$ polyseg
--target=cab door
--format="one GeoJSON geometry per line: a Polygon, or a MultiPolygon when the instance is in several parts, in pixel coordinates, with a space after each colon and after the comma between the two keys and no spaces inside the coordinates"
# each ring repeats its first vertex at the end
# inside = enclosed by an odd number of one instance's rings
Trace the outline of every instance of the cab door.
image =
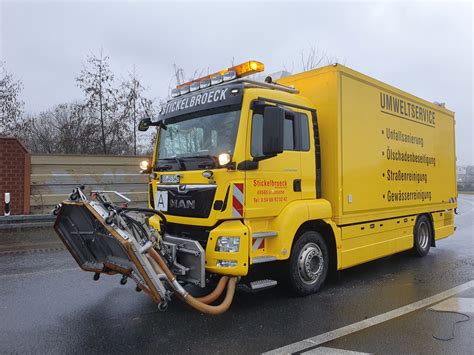
{"type": "Polygon", "coordinates": [[[255,158],[260,159],[257,164],[253,164],[252,168],[246,170],[245,187],[245,218],[256,218],[277,216],[285,206],[293,201],[302,199],[302,176],[300,138],[298,133],[299,123],[299,115],[289,107],[281,106],[285,109],[284,130],[284,149],[282,153],[272,157],[261,159],[263,155],[262,147],[263,127],[263,108],[259,106],[250,111],[248,130],[250,141],[246,154],[247,161],[255,161],[255,158]]]}

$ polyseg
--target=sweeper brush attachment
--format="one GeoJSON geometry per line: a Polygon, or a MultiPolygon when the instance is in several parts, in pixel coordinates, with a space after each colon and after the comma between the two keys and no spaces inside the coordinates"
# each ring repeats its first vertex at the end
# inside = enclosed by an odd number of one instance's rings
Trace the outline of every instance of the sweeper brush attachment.
{"type": "MultiPolygon", "coordinates": [[[[175,292],[187,303],[204,313],[219,314],[227,310],[231,304],[237,280],[236,278],[222,277],[214,291],[205,297],[195,298],[182,287],[189,283],[205,288],[205,258],[204,251],[198,242],[165,234],[167,219],[161,212],[149,209],[118,207],[110,199],[107,192],[95,191],[91,194],[95,200],[89,201],[83,193],[84,187],[77,187],[67,200],[57,206],[53,213],[57,216],[54,228],[57,233],[82,270],[94,273],[94,280],[98,280],[101,274],[122,274],[121,284],[125,284],[129,278],[136,282],[138,291],[144,290],[158,305],[160,310],[165,310],[175,292]],[[147,224],[147,217],[150,213],[159,215],[162,221],[160,234],[147,224]],[[210,306],[221,294],[227,285],[227,292],[224,301],[218,306],[210,306]]],[[[126,199],[124,195],[118,194],[122,198],[126,199]]]]}

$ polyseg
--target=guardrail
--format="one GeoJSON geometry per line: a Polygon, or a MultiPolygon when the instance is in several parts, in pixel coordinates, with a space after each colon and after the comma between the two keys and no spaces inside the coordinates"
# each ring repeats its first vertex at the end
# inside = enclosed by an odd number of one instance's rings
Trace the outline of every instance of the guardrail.
{"type": "Polygon", "coordinates": [[[52,214],[42,215],[20,215],[4,216],[0,217],[0,256],[6,254],[22,252],[47,251],[55,251],[63,249],[64,245],[56,235],[52,227],[54,223],[55,218],[52,214]]]}
{"type": "Polygon", "coordinates": [[[53,225],[55,218],[55,216],[51,214],[44,214],[40,215],[22,215],[0,216],[0,230],[20,228],[48,227],[53,225]]]}

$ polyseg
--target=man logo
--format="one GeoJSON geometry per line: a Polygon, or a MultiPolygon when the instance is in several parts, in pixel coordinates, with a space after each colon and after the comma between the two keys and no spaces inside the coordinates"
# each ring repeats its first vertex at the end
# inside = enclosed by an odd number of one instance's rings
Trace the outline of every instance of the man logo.
{"type": "Polygon", "coordinates": [[[191,209],[195,209],[195,200],[182,200],[170,199],[170,207],[172,208],[191,209]]]}

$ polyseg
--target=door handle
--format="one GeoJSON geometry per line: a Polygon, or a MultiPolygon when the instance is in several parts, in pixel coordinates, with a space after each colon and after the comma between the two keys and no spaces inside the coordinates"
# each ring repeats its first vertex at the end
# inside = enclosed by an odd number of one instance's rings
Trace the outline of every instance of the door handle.
{"type": "Polygon", "coordinates": [[[293,182],[293,190],[296,192],[301,192],[301,179],[294,179],[293,182]]]}

